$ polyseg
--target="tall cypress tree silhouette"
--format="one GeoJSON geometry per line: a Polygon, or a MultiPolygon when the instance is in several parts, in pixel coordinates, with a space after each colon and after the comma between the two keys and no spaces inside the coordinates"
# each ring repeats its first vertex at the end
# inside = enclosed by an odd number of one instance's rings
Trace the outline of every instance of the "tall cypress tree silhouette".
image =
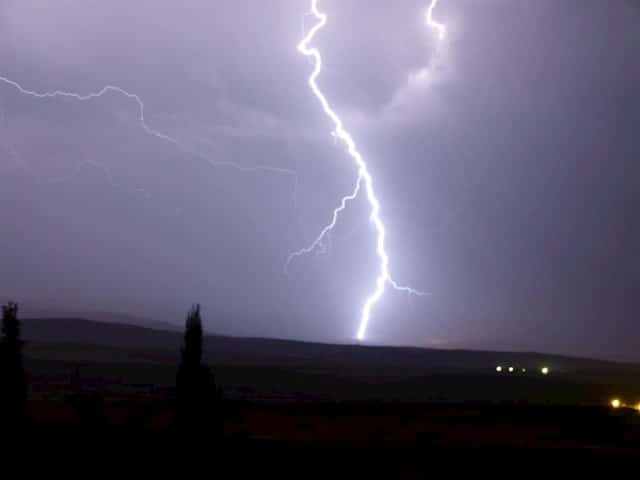
{"type": "Polygon", "coordinates": [[[3,336],[0,342],[0,383],[2,391],[0,398],[0,414],[5,425],[19,425],[24,421],[26,411],[27,388],[22,355],[23,343],[20,337],[20,323],[18,317],[18,304],[10,302],[2,307],[2,332],[3,336]]]}
{"type": "Polygon", "coordinates": [[[181,352],[181,359],[176,380],[177,408],[177,418],[179,427],[190,430],[199,429],[207,429],[211,433],[219,428],[220,410],[220,391],[216,386],[213,374],[208,366],[204,365],[202,361],[203,351],[203,334],[200,305],[195,305],[188,313],[185,324],[184,343],[181,352]]]}

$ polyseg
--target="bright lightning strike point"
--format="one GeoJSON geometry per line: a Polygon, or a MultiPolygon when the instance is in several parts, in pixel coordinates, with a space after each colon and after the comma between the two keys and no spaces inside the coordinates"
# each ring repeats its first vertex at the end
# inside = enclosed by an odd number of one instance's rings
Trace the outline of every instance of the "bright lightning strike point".
{"type": "Polygon", "coordinates": [[[322,70],[322,57],[318,49],[309,46],[316,34],[327,24],[328,16],[318,10],[318,0],[311,0],[311,14],[316,18],[317,22],[298,45],[298,51],[304,55],[314,59],[314,69],[307,81],[314,95],[320,103],[325,114],[334,124],[334,138],[344,141],[350,155],[358,168],[358,177],[354,191],[349,195],[342,198],[340,206],[334,210],[331,223],[324,228],[314,242],[309,246],[290,255],[287,264],[296,257],[309,253],[321,245],[323,237],[329,233],[335,225],[339,214],[346,208],[347,202],[356,198],[363,185],[370,208],[370,218],[376,233],[376,251],[379,261],[379,271],[376,281],[374,290],[366,300],[362,308],[359,327],[357,333],[357,340],[364,341],[372,310],[384,294],[386,285],[390,284],[393,288],[413,294],[424,295],[424,293],[397,284],[391,277],[389,271],[389,257],[385,248],[386,230],[380,215],[380,204],[375,194],[372,177],[365,162],[349,132],[345,129],[342,121],[338,115],[332,108],[317,84],[317,80],[322,70]]]}

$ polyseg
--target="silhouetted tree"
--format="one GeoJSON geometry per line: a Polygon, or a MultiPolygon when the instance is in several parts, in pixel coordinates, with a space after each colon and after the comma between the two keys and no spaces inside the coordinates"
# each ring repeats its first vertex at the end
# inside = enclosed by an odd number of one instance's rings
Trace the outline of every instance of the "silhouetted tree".
{"type": "Polygon", "coordinates": [[[0,344],[0,412],[2,423],[6,425],[15,425],[21,423],[24,419],[26,411],[27,388],[22,355],[23,343],[20,337],[20,323],[18,317],[18,304],[10,302],[2,307],[2,337],[0,344]]]}
{"type": "Polygon", "coordinates": [[[220,405],[221,401],[221,390],[216,386],[213,374],[208,366],[204,365],[202,361],[203,351],[203,333],[200,309],[200,305],[195,305],[189,312],[186,319],[183,347],[181,351],[181,358],[176,381],[177,419],[180,427],[188,430],[201,429],[206,430],[210,433],[219,433],[221,425],[220,405]]]}

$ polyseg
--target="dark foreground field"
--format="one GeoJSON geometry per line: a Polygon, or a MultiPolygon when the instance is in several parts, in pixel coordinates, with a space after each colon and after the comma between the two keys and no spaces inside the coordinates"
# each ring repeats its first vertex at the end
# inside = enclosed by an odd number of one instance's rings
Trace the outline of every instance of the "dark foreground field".
{"type": "Polygon", "coordinates": [[[451,473],[481,466],[496,468],[504,474],[513,471],[513,462],[525,462],[527,472],[534,470],[555,471],[558,463],[584,467],[593,465],[608,468],[635,464],[640,446],[640,425],[637,414],[630,411],[612,412],[605,408],[508,405],[317,404],[295,405],[226,404],[225,434],[220,439],[207,435],[185,435],[169,426],[171,404],[153,401],[147,409],[137,406],[149,422],[117,422],[118,412],[129,411],[127,406],[106,403],[104,412],[110,419],[81,424],[60,418],[56,422],[40,420],[32,429],[25,444],[27,449],[47,452],[54,458],[72,456],[101,469],[132,460],[156,468],[183,462],[196,469],[213,464],[219,472],[234,472],[228,478],[270,477],[287,478],[366,478],[426,478],[445,468],[451,473]]]}
{"type": "Polygon", "coordinates": [[[222,407],[223,435],[195,440],[175,430],[175,378],[181,340],[181,333],[68,319],[24,320],[25,358],[30,381],[29,408],[30,424],[24,432],[32,445],[91,447],[90,451],[176,451],[192,442],[242,469],[290,466],[315,462],[313,472],[338,462],[347,470],[398,477],[420,475],[430,462],[460,455],[497,458],[578,457],[607,463],[613,459],[632,459],[640,450],[640,413],[632,408],[611,409],[607,403],[615,395],[631,406],[640,402],[640,366],[526,353],[473,352],[325,345],[273,340],[206,337],[205,355],[225,393],[222,407]],[[235,455],[250,452],[264,458],[258,463],[234,462],[235,455]],[[495,365],[514,366],[514,374],[496,372],[495,365]],[[548,365],[551,373],[545,377],[539,370],[548,365]]]}

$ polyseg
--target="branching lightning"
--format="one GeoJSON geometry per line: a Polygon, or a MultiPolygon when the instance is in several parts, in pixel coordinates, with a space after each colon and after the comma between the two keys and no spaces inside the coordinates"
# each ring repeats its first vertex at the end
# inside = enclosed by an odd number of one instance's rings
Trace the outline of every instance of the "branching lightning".
{"type": "Polygon", "coordinates": [[[42,93],[30,90],[24,88],[18,83],[5,77],[0,77],[0,81],[15,88],[22,94],[41,99],[61,97],[72,98],[79,101],[87,101],[99,98],[109,93],[114,92],[133,100],[137,103],[139,111],[139,121],[141,126],[148,134],[169,142],[179,145],[177,140],[167,135],[161,133],[151,128],[147,123],[145,117],[145,105],[139,96],[128,92],[120,87],[108,85],[98,92],[83,95],[76,93],[57,90],[55,91],[42,93]]]}
{"type": "Polygon", "coordinates": [[[342,198],[339,207],[334,210],[331,221],[309,246],[291,254],[288,258],[287,265],[296,257],[310,253],[323,244],[323,239],[334,227],[340,214],[346,207],[348,202],[355,199],[362,188],[365,190],[367,201],[370,207],[370,214],[369,218],[374,227],[376,235],[376,251],[379,261],[379,271],[375,284],[375,289],[365,301],[361,311],[360,323],[357,333],[357,339],[361,341],[365,338],[372,310],[384,294],[386,285],[390,285],[395,289],[412,294],[421,295],[426,295],[409,287],[399,285],[390,277],[389,266],[390,261],[385,246],[386,230],[380,215],[380,204],[373,187],[373,180],[366,163],[359,151],[350,133],[345,129],[342,121],[318,86],[317,80],[322,70],[323,63],[321,54],[317,48],[309,46],[317,33],[327,24],[328,16],[318,10],[318,0],[311,0],[311,14],[316,18],[317,22],[298,45],[298,52],[314,60],[314,68],[308,80],[309,85],[314,95],[320,103],[325,114],[332,122],[334,126],[334,138],[343,141],[358,170],[356,185],[352,193],[342,198]]]}
{"type": "MultiPolygon", "coordinates": [[[[317,33],[324,28],[328,20],[327,15],[318,9],[318,0],[311,0],[311,15],[318,21],[306,34],[297,47],[301,54],[313,60],[314,68],[308,79],[308,84],[312,92],[321,105],[324,113],[331,121],[334,127],[333,136],[335,141],[342,141],[357,168],[357,178],[353,190],[342,198],[339,205],[333,212],[330,223],[324,227],[314,241],[308,246],[289,255],[285,268],[296,258],[325,248],[325,241],[335,226],[340,215],[347,207],[364,190],[370,213],[369,219],[374,228],[376,239],[376,252],[379,263],[375,287],[363,304],[356,338],[361,341],[365,339],[372,311],[384,294],[386,286],[390,285],[393,289],[415,295],[422,296],[427,294],[399,284],[390,276],[390,260],[386,248],[386,229],[381,217],[381,206],[375,192],[373,179],[366,162],[358,150],[355,142],[350,133],[346,130],[342,121],[318,86],[317,80],[322,71],[323,61],[319,49],[310,46],[317,33]]],[[[294,189],[294,203],[298,184],[297,172],[289,169],[261,165],[255,166],[243,166],[231,161],[217,161],[187,147],[178,139],[154,129],[147,122],[145,115],[145,105],[141,97],[117,86],[109,85],[94,93],[82,94],[66,91],[39,92],[27,89],[17,82],[5,77],[0,76],[0,82],[16,89],[22,94],[40,99],[69,98],[79,101],[89,101],[111,94],[119,94],[135,102],[138,109],[138,121],[142,129],[149,135],[172,144],[184,153],[201,159],[213,166],[221,166],[230,167],[243,172],[257,172],[264,171],[292,176],[295,180],[294,189]]],[[[445,26],[433,19],[433,12],[439,0],[432,0],[426,12],[426,24],[435,31],[439,39],[443,39],[446,33],[445,26]]],[[[85,162],[93,167],[102,169],[111,184],[113,179],[108,171],[101,165],[85,162]]]]}
{"type": "Polygon", "coordinates": [[[227,167],[235,169],[241,172],[268,172],[290,176],[294,177],[294,203],[296,195],[298,182],[297,173],[293,170],[263,165],[251,166],[244,166],[231,161],[225,161],[214,160],[203,154],[189,148],[177,139],[154,129],[147,123],[145,115],[145,105],[140,96],[129,92],[119,86],[108,85],[97,92],[82,94],[66,91],[37,92],[25,88],[17,82],[8,78],[0,76],[0,82],[17,89],[21,94],[40,99],[69,98],[79,101],[91,101],[102,97],[110,93],[116,93],[134,101],[138,108],[138,120],[141,127],[146,133],[161,140],[171,143],[184,153],[205,161],[214,167],[227,167]]]}

